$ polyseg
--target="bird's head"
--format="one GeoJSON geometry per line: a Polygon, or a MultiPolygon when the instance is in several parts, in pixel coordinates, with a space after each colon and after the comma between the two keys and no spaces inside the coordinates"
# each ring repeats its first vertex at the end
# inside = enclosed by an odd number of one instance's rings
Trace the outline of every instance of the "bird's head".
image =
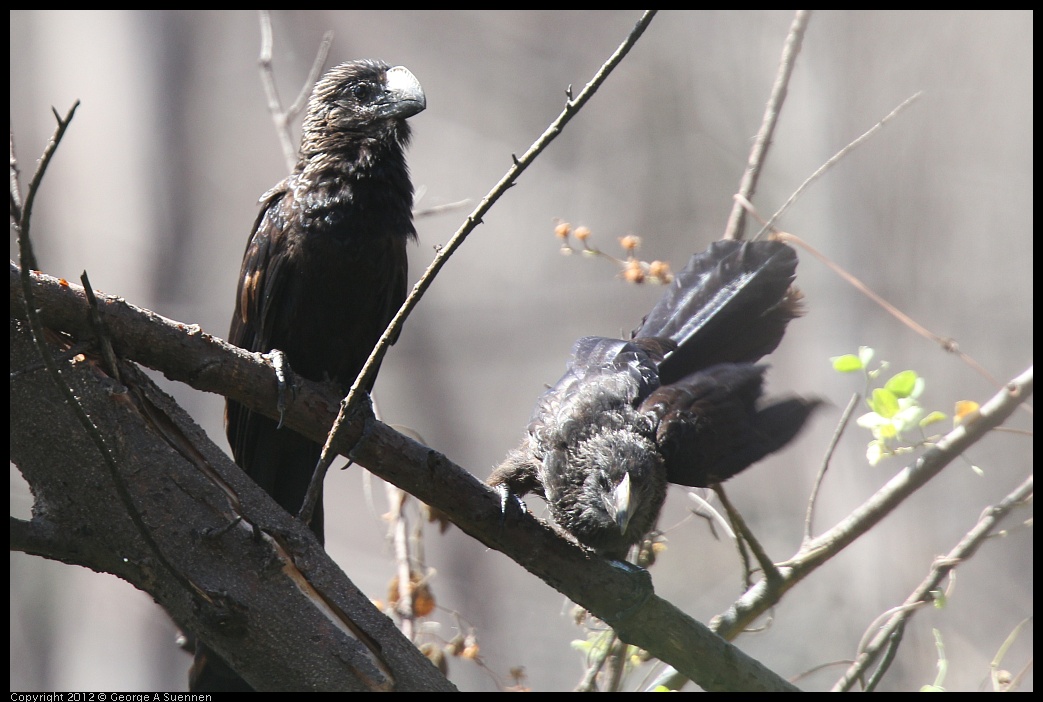
{"type": "Polygon", "coordinates": [[[633,513],[631,506],[631,473],[626,472],[621,480],[614,486],[607,485],[601,496],[603,504],[607,513],[614,521],[621,533],[625,534],[633,513]]]}
{"type": "Polygon", "coordinates": [[[409,70],[402,66],[391,67],[382,62],[373,60],[358,60],[341,64],[329,70],[317,83],[312,93],[303,127],[304,135],[303,144],[308,144],[312,137],[324,137],[338,134],[382,139],[390,136],[403,145],[408,139],[409,129],[404,120],[426,109],[426,96],[418,80],[409,70]]]}
{"type": "Polygon", "coordinates": [[[570,505],[569,513],[556,516],[557,521],[585,545],[613,558],[624,558],[628,548],[639,541],[653,526],[666,495],[666,481],[661,459],[652,444],[645,436],[628,428],[598,432],[582,443],[571,458],[582,481],[576,488],[575,500],[566,500],[570,505]]]}

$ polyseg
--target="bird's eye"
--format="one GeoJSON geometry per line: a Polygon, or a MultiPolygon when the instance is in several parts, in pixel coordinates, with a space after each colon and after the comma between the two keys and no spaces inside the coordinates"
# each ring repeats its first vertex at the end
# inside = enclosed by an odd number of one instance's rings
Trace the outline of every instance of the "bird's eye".
{"type": "Polygon", "coordinates": [[[351,88],[352,95],[359,101],[363,101],[367,99],[371,96],[373,88],[369,83],[355,84],[351,88]]]}

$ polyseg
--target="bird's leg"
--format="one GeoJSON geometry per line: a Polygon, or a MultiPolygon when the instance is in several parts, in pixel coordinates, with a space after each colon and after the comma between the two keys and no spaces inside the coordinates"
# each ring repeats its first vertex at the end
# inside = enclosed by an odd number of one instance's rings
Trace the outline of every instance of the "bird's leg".
{"type": "Polygon", "coordinates": [[[522,513],[528,512],[522,496],[534,491],[543,497],[544,491],[538,477],[537,466],[526,449],[528,440],[526,439],[519,448],[512,450],[504,461],[495,469],[485,483],[494,488],[500,497],[500,527],[504,526],[509,502],[511,497],[516,501],[522,513]]]}
{"type": "Polygon", "coordinates": [[[264,355],[272,365],[275,373],[278,386],[278,393],[277,408],[279,412],[279,421],[277,429],[281,429],[283,425],[285,412],[288,406],[286,395],[288,386],[294,400],[296,398],[297,388],[295,382],[287,381],[288,377],[292,379],[293,373],[284,353],[277,349],[273,349],[264,355]]]}

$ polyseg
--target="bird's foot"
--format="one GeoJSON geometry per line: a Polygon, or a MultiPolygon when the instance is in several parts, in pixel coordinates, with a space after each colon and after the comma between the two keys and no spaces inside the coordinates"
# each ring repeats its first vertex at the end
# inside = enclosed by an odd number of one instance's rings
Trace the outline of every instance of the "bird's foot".
{"type": "Polygon", "coordinates": [[[505,524],[508,506],[513,500],[518,506],[522,513],[527,513],[527,506],[520,496],[511,491],[509,487],[505,484],[494,485],[494,490],[500,495],[500,527],[503,528],[505,524]]]}
{"type": "Polygon", "coordinates": [[[297,390],[296,383],[292,382],[293,372],[283,352],[274,348],[263,356],[271,362],[275,373],[278,386],[278,393],[277,408],[279,412],[278,430],[283,427],[285,412],[288,406],[287,397],[287,388],[289,388],[292,399],[296,399],[297,390]]]}
{"type": "Polygon", "coordinates": [[[648,571],[642,567],[622,559],[608,558],[608,563],[613,567],[628,573],[639,574],[643,574],[647,575],[648,571]]]}

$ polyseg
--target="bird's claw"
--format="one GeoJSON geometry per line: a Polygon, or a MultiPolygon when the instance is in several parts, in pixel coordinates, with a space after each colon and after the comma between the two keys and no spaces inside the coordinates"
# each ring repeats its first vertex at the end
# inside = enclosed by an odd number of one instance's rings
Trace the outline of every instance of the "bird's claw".
{"type": "Polygon", "coordinates": [[[523,514],[527,511],[527,507],[521,497],[511,491],[505,483],[494,486],[495,491],[500,495],[500,525],[501,529],[504,527],[506,519],[508,505],[512,497],[523,514]]]}
{"type": "Polygon", "coordinates": [[[296,399],[296,383],[287,380],[292,377],[293,372],[283,352],[277,349],[273,349],[263,356],[271,362],[277,380],[278,394],[277,407],[279,414],[279,422],[277,428],[282,429],[284,422],[284,415],[288,407],[287,396],[287,387],[289,387],[293,399],[296,399]]]}
{"type": "Polygon", "coordinates": [[[648,574],[648,571],[640,566],[621,559],[608,559],[608,563],[613,567],[626,572],[637,574],[648,574]]]}

